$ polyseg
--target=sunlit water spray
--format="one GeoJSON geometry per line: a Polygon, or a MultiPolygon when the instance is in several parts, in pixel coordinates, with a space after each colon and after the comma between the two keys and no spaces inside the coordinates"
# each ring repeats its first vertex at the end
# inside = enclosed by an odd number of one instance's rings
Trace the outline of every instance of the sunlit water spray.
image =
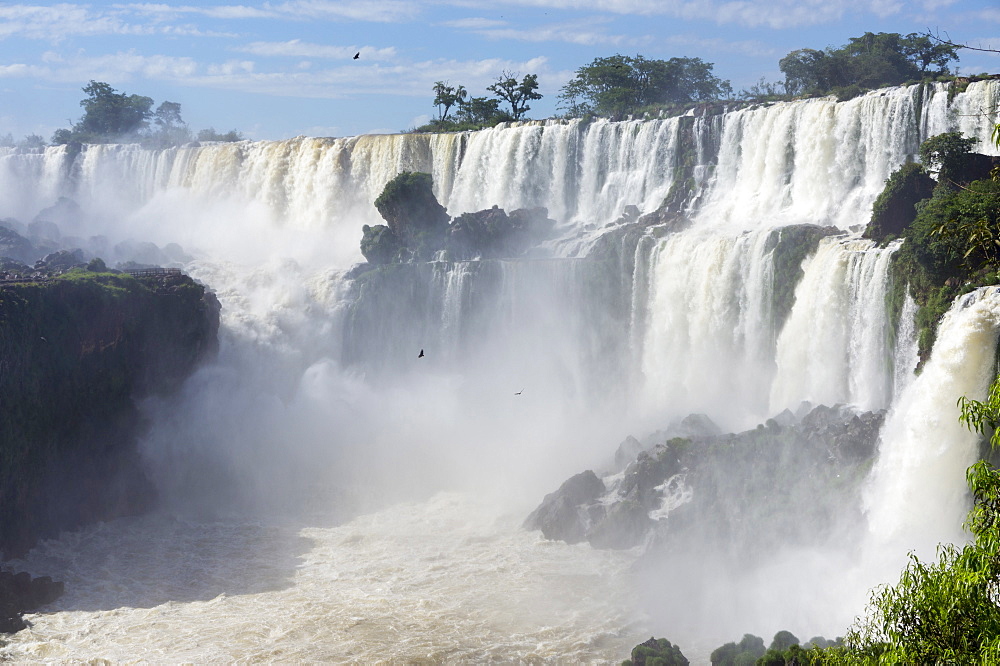
{"type": "MultiPolygon", "coordinates": [[[[810,263],[783,328],[773,312],[771,230],[792,221],[848,227],[866,222],[870,206],[892,168],[914,152],[927,127],[950,126],[946,90],[884,90],[840,105],[828,99],[745,110],[717,118],[534,123],[467,134],[305,139],[146,151],[134,146],[89,147],[75,160],[61,147],[33,156],[0,153],[0,195],[8,213],[26,222],[59,195],[76,197],[86,213],[63,231],[87,248],[111,247],[128,238],[180,244],[192,258],[183,268],[215,289],[224,307],[219,358],[194,374],[180,394],[143,404],[153,426],[142,447],[165,500],[162,514],[93,527],[42,545],[16,566],[67,581],[67,595],[4,648],[11,659],[362,661],[619,661],[651,628],[702,653],[749,630],[767,636],[780,628],[833,633],[858,609],[868,583],[849,583],[850,554],[782,550],[752,572],[712,569],[710,559],[688,562],[687,587],[670,590],[663,604],[686,598],[726,613],[644,616],[628,569],[637,554],[547,542],[518,528],[523,516],[568,475],[607,463],[618,440],[697,410],[735,428],[749,426],[821,390],[792,359],[804,341],[784,332],[792,325],[811,341],[831,331],[807,314],[828,297],[845,326],[816,353],[840,400],[873,407],[889,404],[893,363],[880,298],[889,252],[855,241],[825,241],[810,263]],[[421,291],[418,307],[390,288],[361,309],[344,272],[357,260],[361,225],[382,223],[372,204],[386,182],[403,169],[432,172],[437,195],[452,215],[489,207],[547,206],[563,237],[555,258],[529,262],[413,266],[421,291]],[[669,194],[676,167],[692,164],[697,210],[690,231],[618,245],[593,266],[572,257],[597,245],[601,230],[632,204],[649,213],[669,194]],[[781,614],[759,612],[775,579],[792,580],[811,595],[784,599],[781,614]]],[[[968,105],[996,99],[997,87],[978,83],[954,98],[968,105]]]]}
{"type": "Polygon", "coordinates": [[[932,354],[920,375],[905,389],[890,413],[882,433],[880,450],[865,497],[872,546],[899,556],[911,550],[924,558],[932,556],[937,542],[963,542],[966,538],[961,526],[971,504],[965,477],[966,469],[977,459],[979,436],[959,422],[958,398],[963,397],[982,400],[996,371],[994,354],[1000,325],[1000,293],[996,287],[988,287],[959,298],[941,322],[932,354]]]}

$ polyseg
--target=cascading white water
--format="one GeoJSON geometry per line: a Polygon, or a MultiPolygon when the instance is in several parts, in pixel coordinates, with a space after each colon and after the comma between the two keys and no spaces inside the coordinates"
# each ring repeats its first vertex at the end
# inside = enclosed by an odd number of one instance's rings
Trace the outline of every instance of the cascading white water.
{"type": "Polygon", "coordinates": [[[777,375],[771,390],[770,411],[775,412],[788,408],[795,409],[802,400],[829,405],[848,403],[865,410],[887,408],[891,395],[891,351],[885,303],[888,289],[888,262],[899,243],[880,250],[870,241],[828,238],[821,241],[816,254],[803,264],[804,276],[796,289],[796,303],[777,343],[777,375]]]}
{"type": "MultiPolygon", "coordinates": [[[[775,312],[775,230],[789,224],[864,225],[885,179],[932,132],[969,127],[987,148],[988,127],[953,112],[997,104],[997,82],[979,82],[950,100],[941,86],[889,89],[842,103],[821,99],[737,111],[712,118],[530,123],[456,135],[402,135],[190,146],[157,151],[131,146],[88,146],[75,158],[62,147],[27,156],[0,148],[0,214],[27,221],[61,195],[75,198],[85,211],[63,231],[84,243],[101,233],[109,246],[127,238],[179,243],[195,258],[184,269],[216,290],[224,307],[220,357],[192,377],[179,395],[145,404],[153,426],[143,446],[169,513],[92,528],[41,547],[19,567],[67,579],[71,595],[0,651],[10,659],[287,660],[369,660],[617,661],[647,633],[627,598],[631,553],[609,553],[544,541],[516,529],[521,516],[570,474],[603,464],[625,433],[703,411],[725,426],[746,427],[804,399],[884,408],[905,380],[892,374],[910,363],[902,342],[891,345],[884,300],[890,249],[877,250],[855,236],[826,239],[807,262],[789,313],[775,312]],[[414,266],[413,273],[345,280],[344,271],[357,260],[361,225],[381,223],[372,203],[388,180],[403,169],[432,172],[436,194],[452,215],[490,207],[547,206],[566,242],[551,246],[571,257],[598,248],[594,261],[563,258],[414,266]],[[652,212],[670,192],[677,167],[691,168],[690,229],[629,240],[600,235],[628,204],[652,212]],[[111,546],[124,542],[135,555],[123,558],[111,546]]],[[[809,562],[803,582],[832,561],[813,552],[776,555],[775,562],[809,562]]],[[[759,597],[770,572],[760,571],[740,599],[759,597]]],[[[913,527],[933,542],[953,533],[930,523],[913,527]]],[[[787,614],[831,622],[821,608],[809,616],[790,601],[787,614]]],[[[903,397],[926,391],[918,379],[903,397]]],[[[923,407],[927,419],[938,413],[936,401],[923,407]]],[[[860,609],[836,608],[835,620],[860,609]]],[[[958,360],[944,374],[965,372],[958,360]]]]}
{"type": "Polygon", "coordinates": [[[893,403],[898,399],[902,391],[913,380],[915,371],[919,362],[919,349],[916,323],[917,305],[908,289],[900,313],[896,332],[893,381],[893,403]]]}
{"type": "Polygon", "coordinates": [[[937,339],[928,362],[919,376],[905,389],[889,415],[881,436],[882,443],[865,496],[871,540],[883,552],[892,552],[897,556],[910,550],[925,558],[933,556],[934,545],[940,541],[959,542],[965,540],[961,527],[970,504],[964,471],[977,459],[979,436],[959,422],[958,397],[984,399],[989,383],[996,374],[994,355],[1000,327],[1000,289],[988,287],[959,298],[940,324],[937,339]]]}
{"type": "Polygon", "coordinates": [[[676,418],[697,411],[706,411],[724,425],[738,427],[766,415],[767,405],[759,399],[766,394],[773,371],[773,323],[770,310],[772,277],[768,242],[769,230],[736,237],[690,233],[672,235],[661,242],[651,263],[648,306],[642,364],[646,384],[644,393],[652,409],[676,418]]]}

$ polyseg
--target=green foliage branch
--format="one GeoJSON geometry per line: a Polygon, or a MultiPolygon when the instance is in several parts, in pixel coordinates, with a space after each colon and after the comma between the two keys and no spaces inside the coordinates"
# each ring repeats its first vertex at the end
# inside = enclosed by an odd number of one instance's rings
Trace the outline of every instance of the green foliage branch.
{"type": "MultiPolygon", "coordinates": [[[[829,664],[883,664],[1000,663],[1000,472],[986,461],[978,461],[967,470],[967,481],[975,503],[964,524],[974,540],[962,547],[946,544],[938,546],[937,561],[923,562],[911,553],[909,562],[896,585],[877,588],[874,592],[865,617],[859,619],[847,634],[844,647],[829,650],[825,658],[829,664]]],[[[983,435],[992,431],[991,446],[1000,448],[1000,433],[995,429],[1000,420],[1000,381],[994,381],[984,402],[963,397],[958,401],[962,424],[983,435]]]]}
{"type": "Polygon", "coordinates": [[[672,58],[668,60],[647,59],[641,55],[631,56],[617,54],[609,57],[600,57],[576,70],[576,76],[562,87],[559,97],[561,107],[568,117],[581,117],[588,114],[617,117],[629,114],[636,114],[647,108],[662,105],[710,101],[731,96],[731,85],[715,76],[712,71],[714,65],[697,58],[672,58]]]}

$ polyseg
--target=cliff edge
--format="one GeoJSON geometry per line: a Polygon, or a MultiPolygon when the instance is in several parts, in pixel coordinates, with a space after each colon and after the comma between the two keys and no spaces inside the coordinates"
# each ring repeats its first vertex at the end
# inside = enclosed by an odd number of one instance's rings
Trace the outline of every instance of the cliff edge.
{"type": "Polygon", "coordinates": [[[135,444],[145,428],[135,401],[143,396],[175,390],[205,356],[216,350],[220,305],[213,294],[184,274],[164,271],[141,276],[76,269],[56,278],[32,282],[0,282],[0,556],[5,559],[23,554],[40,539],[56,536],[60,531],[149,509],[155,500],[155,490],[143,470],[135,444]]]}

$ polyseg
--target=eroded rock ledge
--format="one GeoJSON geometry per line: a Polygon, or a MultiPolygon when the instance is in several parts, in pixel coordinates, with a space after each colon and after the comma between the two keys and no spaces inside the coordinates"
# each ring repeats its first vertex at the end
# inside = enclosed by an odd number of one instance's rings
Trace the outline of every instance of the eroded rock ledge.
{"type": "Polygon", "coordinates": [[[779,535],[784,543],[813,543],[828,537],[836,520],[856,504],[856,488],[872,461],[885,412],[858,412],[845,406],[812,406],[805,404],[794,414],[788,410],[754,429],[725,435],[705,415],[693,415],[641,441],[631,436],[621,443],[609,468],[600,476],[590,469],[574,476],[545,498],[523,523],[527,529],[540,530],[546,538],[574,543],[585,541],[598,548],[625,549],[658,541],[657,547],[677,548],[697,535],[698,543],[718,547],[735,554],[767,553],[769,541],[779,535]]]}

